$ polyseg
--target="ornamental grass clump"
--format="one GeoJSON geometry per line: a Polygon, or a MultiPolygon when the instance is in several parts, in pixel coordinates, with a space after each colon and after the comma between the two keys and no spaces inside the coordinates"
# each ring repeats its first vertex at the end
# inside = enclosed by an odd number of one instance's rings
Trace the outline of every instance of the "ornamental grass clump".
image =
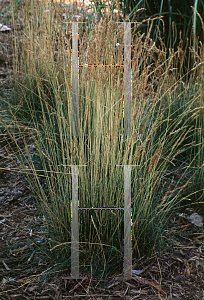
{"type": "MultiPolygon", "coordinates": [[[[36,202],[46,223],[50,254],[57,258],[68,259],[70,268],[71,244],[71,215],[72,181],[71,165],[79,165],[78,177],[79,181],[78,196],[80,208],[96,208],[109,207],[122,208],[124,204],[124,165],[137,165],[132,167],[131,185],[132,211],[132,249],[133,265],[144,255],[150,255],[162,247],[169,218],[182,199],[181,194],[189,184],[190,176],[180,177],[178,182],[173,181],[169,168],[184,165],[185,162],[179,154],[185,152],[185,143],[192,135],[197,125],[191,126],[199,116],[199,109],[194,107],[202,99],[202,91],[198,85],[196,97],[183,84],[181,92],[181,79],[174,75],[173,65],[180,59],[180,50],[167,57],[164,44],[156,48],[153,41],[148,37],[152,29],[150,25],[146,35],[140,34],[138,25],[132,33],[132,120],[133,136],[123,136],[123,68],[112,65],[123,64],[123,39],[124,29],[119,27],[108,14],[98,24],[94,24],[90,33],[85,31],[80,41],[79,64],[108,64],[113,66],[105,67],[79,68],[79,126],[80,136],[71,136],[71,41],[71,24],[63,24],[55,5],[50,6],[49,11],[40,3],[31,1],[30,7],[24,5],[23,22],[25,29],[21,37],[21,43],[15,44],[14,73],[14,98],[9,104],[10,113],[17,135],[12,134],[12,126],[4,121],[4,126],[15,142],[17,151],[13,154],[21,164],[21,171],[25,173],[27,179],[36,196],[36,202]],[[19,138],[23,141],[23,146],[17,142],[19,138]]],[[[122,271],[124,227],[124,211],[116,210],[79,211],[80,266],[91,266],[95,272],[101,273],[118,268],[122,271]]],[[[195,65],[193,75],[199,82],[203,79],[198,71],[201,65],[195,65]]],[[[184,167],[187,173],[191,161],[184,167]]]]}

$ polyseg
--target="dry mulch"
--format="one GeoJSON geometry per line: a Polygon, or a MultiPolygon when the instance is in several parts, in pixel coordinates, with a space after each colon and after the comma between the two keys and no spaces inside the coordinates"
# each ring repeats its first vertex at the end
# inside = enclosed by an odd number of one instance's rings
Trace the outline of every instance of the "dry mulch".
{"type": "MultiPolygon", "coordinates": [[[[45,255],[38,249],[46,249],[46,243],[45,237],[46,229],[34,201],[34,196],[28,186],[22,174],[10,171],[1,172],[0,183],[0,293],[0,299],[81,299],[158,299],[200,299],[204,299],[204,236],[203,227],[196,226],[191,222],[189,216],[196,213],[191,209],[187,209],[179,214],[175,213],[172,217],[168,227],[167,237],[173,241],[173,245],[167,247],[161,253],[157,252],[154,256],[138,261],[137,265],[133,265],[133,270],[142,270],[141,274],[137,275],[133,273],[132,279],[123,281],[116,279],[123,274],[115,274],[114,276],[108,277],[103,286],[99,284],[99,280],[94,278],[89,274],[84,272],[79,274],[82,280],[69,280],[70,272],[70,268],[63,272],[57,276],[57,272],[51,275],[46,281],[43,272],[49,272],[49,260],[45,260],[45,255]]],[[[9,156],[3,146],[5,141],[1,140],[1,149],[0,156],[4,158],[9,156]]],[[[6,164],[1,159],[1,167],[3,166],[11,169],[15,169],[15,164],[8,161],[6,164]]]]}
{"type": "MultiPolygon", "coordinates": [[[[173,214],[166,234],[173,243],[160,253],[156,253],[151,257],[141,259],[132,269],[142,271],[140,275],[133,274],[132,279],[120,281],[117,277],[123,275],[118,273],[113,276],[108,277],[103,287],[99,284],[99,280],[94,278],[88,273],[81,273],[82,280],[68,280],[70,270],[65,271],[57,276],[57,272],[49,277],[45,275],[50,266],[50,262],[40,249],[48,247],[46,239],[46,228],[35,204],[34,196],[23,175],[12,171],[0,170],[0,296],[0,300],[11,299],[21,300],[40,299],[93,299],[98,300],[107,299],[138,299],[149,300],[166,299],[185,300],[204,299],[204,235],[203,226],[193,224],[190,218],[195,211],[189,209],[173,214]]],[[[13,32],[2,32],[0,36],[1,45],[0,50],[0,89],[4,98],[11,89],[8,75],[12,73],[12,68],[8,69],[7,64],[12,62],[11,43],[14,38],[13,32]]],[[[9,148],[5,149],[6,141],[8,137],[7,133],[1,129],[0,148],[0,167],[10,169],[17,168],[9,156],[9,148]]],[[[0,4],[4,3],[0,0],[0,4]]]]}

